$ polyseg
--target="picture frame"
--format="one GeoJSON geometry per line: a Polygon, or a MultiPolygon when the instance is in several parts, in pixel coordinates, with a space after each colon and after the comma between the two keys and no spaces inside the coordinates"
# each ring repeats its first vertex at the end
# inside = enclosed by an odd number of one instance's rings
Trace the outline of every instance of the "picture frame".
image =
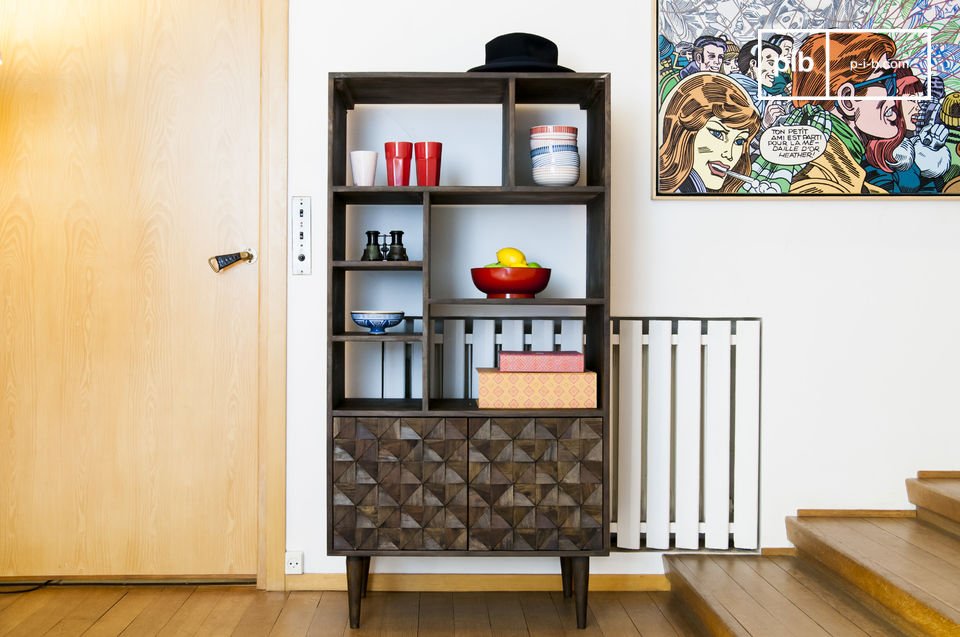
{"type": "Polygon", "coordinates": [[[891,197],[948,198],[960,195],[960,0],[658,0],[654,1],[655,123],[653,198],[718,197],[761,198],[810,197],[841,198],[886,196],[891,197]]]}

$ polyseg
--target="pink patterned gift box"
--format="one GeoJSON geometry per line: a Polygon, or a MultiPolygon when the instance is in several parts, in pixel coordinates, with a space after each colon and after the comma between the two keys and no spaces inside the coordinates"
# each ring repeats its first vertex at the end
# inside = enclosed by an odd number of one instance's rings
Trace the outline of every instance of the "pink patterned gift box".
{"type": "Polygon", "coordinates": [[[479,368],[478,405],[481,408],[532,409],[596,408],[597,400],[597,378],[595,372],[504,372],[491,368],[479,368]]]}
{"type": "Polygon", "coordinates": [[[545,351],[501,351],[499,361],[499,371],[504,372],[584,372],[584,358],[582,353],[570,351],[551,352],[545,351]]]}

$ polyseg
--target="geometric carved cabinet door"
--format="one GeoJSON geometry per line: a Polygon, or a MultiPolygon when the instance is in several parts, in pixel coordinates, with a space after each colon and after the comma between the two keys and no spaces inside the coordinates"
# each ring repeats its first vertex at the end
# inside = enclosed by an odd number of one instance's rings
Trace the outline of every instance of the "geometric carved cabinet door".
{"type": "Polygon", "coordinates": [[[570,551],[603,549],[603,465],[602,418],[471,418],[469,424],[469,488],[469,540],[471,551],[570,551]]]}
{"type": "Polygon", "coordinates": [[[334,417],[333,482],[333,548],[334,552],[371,551],[602,551],[603,547],[603,421],[599,418],[469,418],[334,417]]]}
{"type": "Polygon", "coordinates": [[[467,550],[467,420],[462,418],[338,417],[334,419],[333,482],[333,550],[338,551],[400,551],[467,550]]]}

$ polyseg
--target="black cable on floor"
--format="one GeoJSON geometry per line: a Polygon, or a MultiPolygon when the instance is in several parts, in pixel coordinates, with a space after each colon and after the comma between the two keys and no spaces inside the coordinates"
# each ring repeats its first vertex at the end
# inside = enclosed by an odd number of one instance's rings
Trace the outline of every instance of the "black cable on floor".
{"type": "MultiPolygon", "coordinates": [[[[54,580],[48,580],[32,587],[18,590],[0,590],[0,595],[5,594],[14,594],[32,592],[45,587],[51,584],[54,580]]],[[[22,586],[25,584],[4,584],[0,583],[0,589],[12,586],[22,586]]]]}

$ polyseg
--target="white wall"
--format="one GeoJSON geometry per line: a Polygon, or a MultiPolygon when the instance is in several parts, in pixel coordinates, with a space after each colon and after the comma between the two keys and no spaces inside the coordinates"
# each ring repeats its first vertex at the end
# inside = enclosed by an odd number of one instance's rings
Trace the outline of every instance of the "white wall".
{"type": "MultiPolygon", "coordinates": [[[[960,427],[957,414],[960,332],[952,323],[960,312],[960,208],[956,202],[872,201],[695,202],[650,200],[653,118],[651,19],[633,20],[637,5],[633,2],[556,0],[549,4],[494,0],[472,5],[446,1],[339,3],[290,0],[290,194],[313,196],[315,263],[312,277],[290,277],[288,296],[288,548],[305,551],[306,572],[342,572],[344,559],[325,556],[325,274],[327,74],[332,71],[462,71],[484,62],[484,43],[503,32],[524,31],[542,34],[559,44],[560,63],[581,72],[612,73],[613,149],[613,315],[756,316],[763,318],[761,544],[770,547],[788,546],[783,519],[799,508],[906,508],[904,479],[921,469],[960,469],[960,427]]],[[[398,558],[375,560],[374,570],[405,572],[556,572],[556,559],[398,558]]],[[[592,560],[593,572],[662,573],[658,553],[592,560]]]]}

